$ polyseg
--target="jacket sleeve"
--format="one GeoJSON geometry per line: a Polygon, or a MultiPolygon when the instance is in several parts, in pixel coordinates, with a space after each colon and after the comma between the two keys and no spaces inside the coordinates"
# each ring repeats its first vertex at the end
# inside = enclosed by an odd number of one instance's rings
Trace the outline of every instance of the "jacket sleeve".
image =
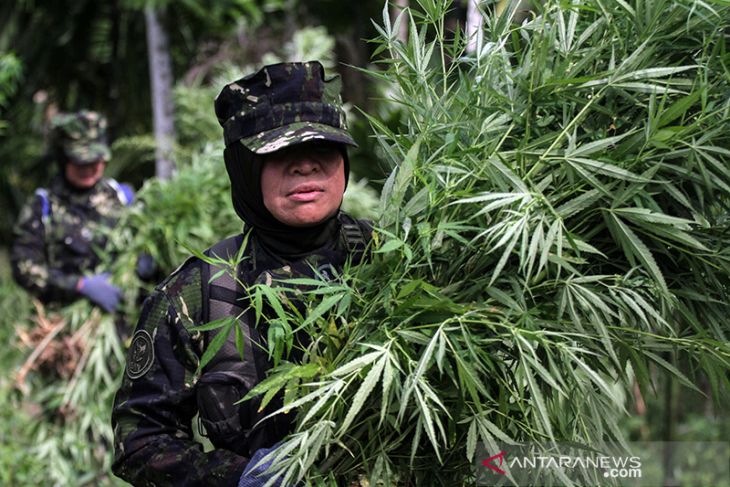
{"type": "Polygon", "coordinates": [[[11,251],[11,263],[15,280],[27,290],[45,301],[69,301],[77,296],[76,286],[81,275],[73,273],[66,273],[49,265],[46,246],[46,230],[43,215],[42,201],[35,195],[31,200],[22,210],[14,231],[14,240],[11,251]]]}
{"type": "Polygon", "coordinates": [[[112,416],[115,439],[115,456],[113,470],[115,474],[136,486],[196,486],[237,485],[248,459],[222,449],[204,452],[202,446],[194,440],[191,422],[198,408],[194,389],[195,375],[199,354],[170,297],[163,291],[157,290],[145,302],[130,348],[122,385],[116,396],[112,416]]]}

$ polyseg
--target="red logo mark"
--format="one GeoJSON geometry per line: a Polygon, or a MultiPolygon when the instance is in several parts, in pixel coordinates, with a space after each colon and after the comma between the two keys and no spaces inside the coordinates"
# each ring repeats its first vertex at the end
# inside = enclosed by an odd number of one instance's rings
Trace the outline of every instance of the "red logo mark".
{"type": "Polygon", "coordinates": [[[505,476],[506,472],[500,468],[503,463],[504,457],[506,453],[503,451],[499,453],[490,457],[482,462],[482,465],[489,468],[495,472],[505,476]],[[494,465],[490,462],[499,458],[499,465],[494,465]]]}

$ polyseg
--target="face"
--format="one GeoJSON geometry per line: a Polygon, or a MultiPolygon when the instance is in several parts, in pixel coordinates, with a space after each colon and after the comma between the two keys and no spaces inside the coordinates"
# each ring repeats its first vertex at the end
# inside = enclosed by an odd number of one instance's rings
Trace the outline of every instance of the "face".
{"type": "Polygon", "coordinates": [[[303,227],[316,225],[336,213],[341,203],[345,187],[344,160],[338,146],[330,143],[315,142],[295,145],[266,155],[261,175],[261,187],[265,206],[276,219],[289,226],[303,227]]]}
{"type": "Polygon", "coordinates": [[[100,160],[94,163],[82,165],[79,165],[67,162],[65,166],[65,176],[67,181],[75,187],[79,189],[87,189],[93,187],[103,175],[105,167],[105,160],[100,160]]]}

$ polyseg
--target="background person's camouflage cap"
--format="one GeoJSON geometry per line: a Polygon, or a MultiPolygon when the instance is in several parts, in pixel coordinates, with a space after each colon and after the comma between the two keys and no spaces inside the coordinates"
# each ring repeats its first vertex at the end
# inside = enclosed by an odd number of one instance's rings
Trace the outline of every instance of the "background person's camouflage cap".
{"type": "Polygon", "coordinates": [[[53,143],[72,163],[81,165],[94,163],[102,159],[108,162],[111,154],[106,139],[107,122],[103,116],[93,111],[84,110],[74,113],[59,113],[51,119],[51,126],[53,143]]]}
{"type": "Polygon", "coordinates": [[[240,141],[250,150],[259,154],[270,153],[289,146],[313,140],[323,140],[357,146],[348,131],[340,97],[341,81],[338,75],[325,79],[324,67],[316,61],[301,63],[283,63],[266,66],[257,72],[225,86],[215,101],[215,110],[219,122],[224,129],[224,138],[226,147],[240,141]]]}

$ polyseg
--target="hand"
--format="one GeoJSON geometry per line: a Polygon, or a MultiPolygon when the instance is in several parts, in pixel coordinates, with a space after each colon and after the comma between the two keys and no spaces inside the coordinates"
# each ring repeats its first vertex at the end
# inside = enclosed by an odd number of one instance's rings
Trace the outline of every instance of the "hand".
{"type": "MultiPolygon", "coordinates": [[[[255,451],[249,462],[246,466],[239,482],[238,487],[262,487],[274,476],[264,473],[271,465],[271,460],[257,466],[264,457],[276,449],[276,446],[269,448],[262,448],[255,451]]],[[[277,487],[281,487],[281,477],[271,485],[277,487]]]]}
{"type": "Polygon", "coordinates": [[[81,280],[78,289],[79,293],[108,312],[115,311],[119,304],[121,296],[121,291],[109,282],[110,273],[103,273],[84,277],[81,280]]]}

